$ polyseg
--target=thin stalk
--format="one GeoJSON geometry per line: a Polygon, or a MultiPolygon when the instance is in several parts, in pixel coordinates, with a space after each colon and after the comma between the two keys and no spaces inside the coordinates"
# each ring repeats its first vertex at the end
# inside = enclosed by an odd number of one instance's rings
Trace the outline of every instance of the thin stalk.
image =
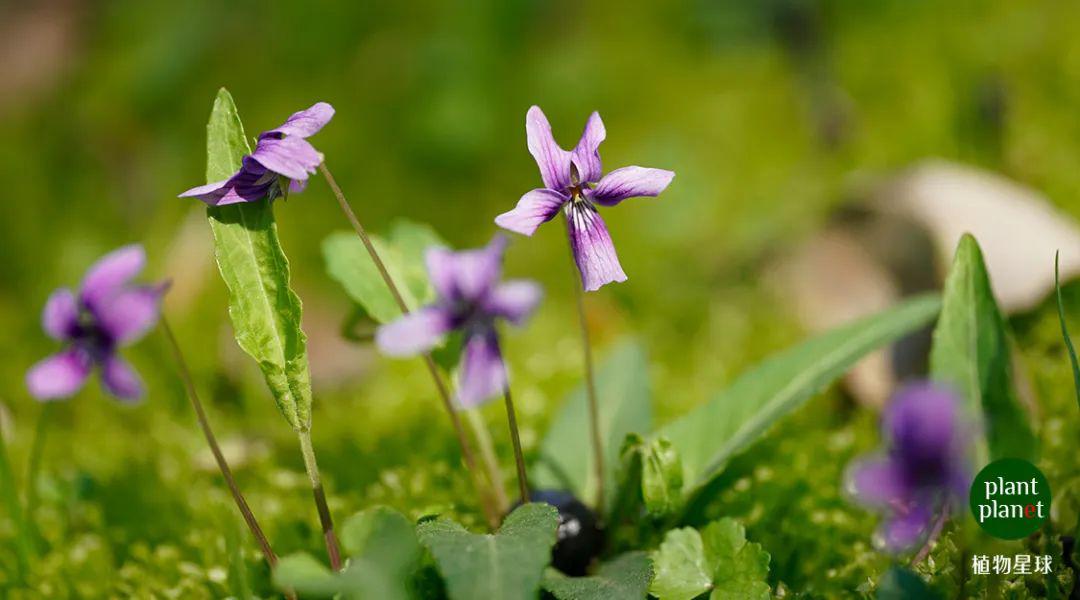
{"type": "Polygon", "coordinates": [[[177,364],[179,374],[196,415],[200,427],[236,505],[271,568],[276,567],[278,559],[240,490],[236,482],[209,424],[203,405],[195,387],[186,361],[174,334],[163,314],[160,322],[177,364]]]}
{"type": "Polygon", "coordinates": [[[35,518],[37,502],[37,481],[45,445],[46,438],[54,403],[50,402],[43,404],[36,424],[27,469],[25,511],[28,526],[32,532],[35,540],[39,539],[35,518]]]}
{"type": "Polygon", "coordinates": [[[478,410],[465,410],[466,418],[476,440],[480,455],[489,476],[489,482],[496,506],[501,515],[509,511],[510,505],[505,490],[505,483],[498,462],[490,433],[478,410]]]}
{"type": "Polygon", "coordinates": [[[508,383],[504,388],[503,392],[508,424],[513,445],[519,491],[522,502],[528,502],[530,497],[528,483],[514,407],[508,383]]]}
{"type": "MultiPolygon", "coordinates": [[[[481,506],[489,525],[493,529],[497,527],[500,521],[500,514],[488,494],[484,491],[474,455],[457,412],[454,407],[449,390],[444,382],[430,353],[425,353],[423,357],[428,370],[432,377],[443,403],[444,408],[449,417],[460,447],[465,464],[476,490],[481,506]]],[[[403,315],[410,311],[400,292],[363,227],[354,213],[339,186],[323,162],[319,168],[337,200],[342,211],[362,242],[403,315]]]]}
{"type": "MultiPolygon", "coordinates": [[[[584,305],[584,293],[571,247],[570,256],[578,316],[581,333],[586,380],[586,386],[591,440],[594,459],[594,477],[596,481],[596,500],[595,505],[599,513],[603,512],[605,504],[605,478],[603,442],[600,429],[598,404],[591,346],[588,328],[588,323],[584,305]]],[[[568,242],[570,239],[570,229],[569,216],[564,212],[564,220],[567,230],[568,242]]]]}
{"type": "Polygon", "coordinates": [[[28,525],[24,511],[17,493],[13,474],[7,454],[2,428],[0,426],[0,493],[6,509],[16,529],[15,551],[17,564],[16,569],[17,582],[24,583],[30,568],[30,558],[34,552],[31,532],[28,525]]]}
{"type": "Polygon", "coordinates": [[[949,505],[943,505],[937,518],[923,545],[913,557],[910,564],[914,566],[922,562],[929,554],[935,541],[939,537],[949,513],[949,505]]]}
{"type": "Polygon", "coordinates": [[[310,437],[310,430],[305,430],[298,433],[306,470],[312,487],[314,499],[317,509],[331,566],[334,572],[340,571],[342,567],[339,545],[334,530],[331,515],[326,500],[325,494],[310,437]]]}

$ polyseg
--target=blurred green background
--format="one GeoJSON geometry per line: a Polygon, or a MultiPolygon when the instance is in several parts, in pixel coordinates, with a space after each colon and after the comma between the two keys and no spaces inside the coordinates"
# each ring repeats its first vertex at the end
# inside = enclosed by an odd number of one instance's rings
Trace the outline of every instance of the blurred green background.
{"type": "MultiPolygon", "coordinates": [[[[662,197],[632,200],[604,213],[629,280],[588,297],[599,356],[618,338],[636,336],[648,349],[659,421],[701,401],[752,362],[801,337],[791,305],[759,284],[762,262],[822,225],[858,181],[892,172],[925,157],[942,157],[995,170],[1047,194],[1060,209],[1080,218],[1080,37],[1080,5],[1071,2],[860,0],[676,1],[662,3],[495,1],[473,3],[73,1],[0,4],[0,177],[6,195],[0,228],[0,367],[4,433],[20,483],[40,408],[21,384],[26,368],[55,348],[39,329],[40,308],[53,287],[75,284],[96,256],[126,243],[142,242],[150,255],[149,279],[174,279],[166,307],[246,493],[280,553],[319,548],[319,534],[294,439],[249,360],[232,340],[202,205],[175,195],[204,180],[206,118],[218,87],[231,89],[249,135],[274,127],[293,111],[325,99],[338,109],[332,123],[313,139],[365,225],[378,233],[399,216],[430,224],[456,247],[480,246],[496,231],[492,219],[540,181],[525,145],[524,113],[532,103],[544,108],[562,145],[572,147],[590,110],[600,110],[609,134],[601,150],[607,169],[633,164],[674,169],[678,176],[662,197]]],[[[234,589],[227,539],[241,544],[258,593],[270,593],[264,571],[219,482],[159,332],[126,352],[148,382],[148,399],[137,408],[118,406],[91,385],[55,410],[44,453],[39,517],[50,551],[36,569],[51,593],[223,595],[234,589]]],[[[313,436],[338,518],[378,500],[417,514],[433,509],[473,510],[448,427],[419,362],[389,362],[339,336],[350,302],[324,271],[319,243],[331,231],[348,228],[324,182],[316,178],[305,192],[275,206],[280,230],[304,307],[316,388],[313,436]]],[[[839,471],[849,455],[875,444],[874,418],[832,393],[770,437],[748,474],[767,467],[775,490],[731,506],[774,557],[773,582],[814,590],[858,585],[887,564],[866,549],[874,518],[840,498],[839,471]],[[819,488],[816,504],[799,507],[759,501],[819,488]],[[769,544],[785,535],[804,538],[801,557],[769,544]],[[829,449],[835,460],[810,460],[808,444],[829,449]],[[802,516],[802,534],[780,526],[802,516]]],[[[507,345],[528,449],[580,374],[570,269],[561,226],[547,226],[532,239],[517,238],[509,251],[507,273],[539,279],[548,296],[530,325],[508,333],[507,345]]],[[[1069,414],[1051,313],[1042,311],[1025,322],[1018,339],[1032,361],[1055,356],[1035,377],[1058,398],[1044,414],[1069,414]]],[[[509,475],[508,443],[499,410],[486,411],[509,475]]],[[[10,566],[10,524],[0,520],[0,565],[10,566]]]]}

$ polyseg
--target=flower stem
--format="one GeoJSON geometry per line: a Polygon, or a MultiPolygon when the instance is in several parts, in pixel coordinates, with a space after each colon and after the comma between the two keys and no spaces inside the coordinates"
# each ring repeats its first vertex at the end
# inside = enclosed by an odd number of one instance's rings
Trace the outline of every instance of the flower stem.
{"type": "Polygon", "coordinates": [[[271,568],[276,567],[278,559],[235,481],[232,473],[213,433],[189,371],[188,366],[173,332],[163,314],[160,323],[176,360],[180,377],[196,415],[200,427],[237,507],[271,568]]]}
{"type": "Polygon", "coordinates": [[[27,467],[25,510],[27,524],[33,535],[34,540],[40,540],[36,525],[35,516],[37,502],[37,481],[49,426],[53,409],[53,401],[43,405],[36,424],[27,467]]]}
{"type": "Polygon", "coordinates": [[[489,486],[497,509],[500,514],[508,513],[510,506],[505,490],[505,485],[495,452],[490,433],[478,410],[464,410],[469,425],[475,437],[481,458],[489,477],[489,486]]]}
{"type": "MultiPolygon", "coordinates": [[[[605,477],[603,443],[600,430],[599,413],[591,346],[588,328],[588,322],[584,304],[584,292],[579,277],[571,246],[570,254],[576,299],[576,304],[581,332],[586,380],[586,386],[591,440],[594,459],[594,477],[596,481],[596,493],[595,506],[600,514],[604,511],[605,504],[605,477]]],[[[567,236],[570,241],[570,227],[569,218],[564,211],[567,236]]]]}
{"type": "Polygon", "coordinates": [[[339,546],[336,537],[330,512],[328,507],[322,482],[311,441],[310,430],[298,431],[298,434],[306,470],[312,487],[314,499],[317,509],[331,566],[334,572],[340,571],[342,566],[339,546]]]}
{"type": "Polygon", "coordinates": [[[503,391],[505,406],[509,428],[513,446],[519,491],[522,502],[530,502],[529,486],[521,446],[515,411],[509,386],[507,383],[503,391]]]}
{"type": "MultiPolygon", "coordinates": [[[[476,489],[481,506],[489,525],[493,529],[499,525],[500,517],[490,497],[483,489],[474,455],[457,412],[454,407],[449,391],[430,353],[425,353],[423,357],[428,370],[431,375],[442,400],[458,441],[466,467],[476,489]]],[[[342,211],[362,242],[403,315],[410,311],[381,258],[324,162],[318,167],[335,196],[342,211]]]]}
{"type": "Polygon", "coordinates": [[[935,542],[939,536],[948,517],[949,509],[948,505],[943,505],[938,516],[933,525],[923,545],[913,557],[910,564],[914,566],[922,562],[929,554],[935,542]]]}

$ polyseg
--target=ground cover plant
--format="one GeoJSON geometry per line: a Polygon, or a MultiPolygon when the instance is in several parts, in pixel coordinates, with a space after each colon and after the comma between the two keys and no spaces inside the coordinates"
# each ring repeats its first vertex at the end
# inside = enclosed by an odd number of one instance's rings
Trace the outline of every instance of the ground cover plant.
{"type": "MultiPolygon", "coordinates": [[[[992,265],[997,241],[966,233],[952,240],[941,289],[916,289],[844,323],[808,332],[786,321],[785,305],[752,286],[726,293],[704,308],[687,299],[709,268],[668,255],[670,247],[705,246],[711,237],[663,239],[688,213],[664,213],[703,185],[697,160],[634,142],[636,126],[578,106],[545,112],[527,99],[507,130],[540,173],[471,180],[472,188],[498,187],[499,201],[416,210],[407,195],[381,186],[378,163],[361,179],[338,133],[359,108],[292,89],[290,107],[275,115],[257,94],[234,96],[225,88],[198,98],[203,116],[182,126],[201,146],[169,194],[186,216],[72,255],[64,277],[43,277],[25,320],[30,350],[18,354],[0,416],[0,593],[12,597],[586,598],[953,597],[1068,597],[1079,593],[1080,475],[1073,450],[1080,430],[1080,372],[1070,332],[1076,332],[1077,286],[1056,276],[1072,272],[1073,247],[1042,257],[1056,278],[1036,307],[1020,314],[1007,310],[992,265]],[[1039,466],[1054,493],[1051,511],[1035,532],[1011,541],[993,538],[977,525],[968,504],[971,482],[982,467],[999,458],[1024,458],[1039,466]],[[855,370],[882,349],[895,353],[922,338],[922,364],[891,380],[882,406],[866,402],[850,382],[855,370]],[[1037,557],[1030,571],[978,572],[980,555],[1037,557]],[[314,204],[334,209],[334,225],[309,231],[314,204]],[[176,230],[180,255],[155,240],[159,232],[176,230]],[[203,257],[205,278],[190,275],[192,257],[203,257]],[[582,121],[580,137],[563,134],[582,121]]],[[[471,175],[447,157],[438,176],[448,183],[471,175]]],[[[436,136],[431,143],[450,156],[458,146],[436,136]]],[[[750,259],[739,270],[763,271],[750,259]]]]}

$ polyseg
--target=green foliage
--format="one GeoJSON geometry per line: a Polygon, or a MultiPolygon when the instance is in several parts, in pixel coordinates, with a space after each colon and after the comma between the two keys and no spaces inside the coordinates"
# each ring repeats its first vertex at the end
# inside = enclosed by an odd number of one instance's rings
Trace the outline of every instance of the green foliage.
{"type": "Polygon", "coordinates": [[[408,583],[420,556],[420,549],[412,523],[397,511],[386,507],[376,506],[352,516],[341,527],[341,543],[349,559],[344,572],[336,574],[306,552],[283,557],[274,574],[275,583],[280,589],[291,588],[305,597],[329,597],[340,595],[345,598],[392,600],[405,600],[410,597],[408,583]]]}
{"type": "Polygon", "coordinates": [[[918,598],[930,600],[940,597],[927,585],[927,583],[915,573],[907,569],[899,567],[890,568],[878,583],[876,594],[877,600],[906,600],[918,598]]]}
{"type": "Polygon", "coordinates": [[[669,438],[681,456],[687,484],[691,493],[708,482],[735,453],[752,443],[774,423],[838,377],[860,358],[872,350],[889,343],[927,323],[936,316],[941,304],[936,296],[928,295],[909,300],[896,307],[821,335],[775,355],[739,377],[732,385],[708,402],[660,429],[658,435],[669,438]]]}
{"type": "MultiPolygon", "coordinates": [[[[615,485],[620,449],[626,435],[632,433],[646,434],[652,428],[652,409],[647,357],[642,347],[635,341],[624,341],[614,348],[596,372],[596,379],[600,428],[604,441],[605,488],[612,489],[615,485]]],[[[583,383],[572,392],[553,421],[540,444],[540,461],[530,469],[530,477],[539,487],[556,487],[570,490],[587,503],[594,503],[595,489],[595,471],[589,426],[586,390],[583,383]]]]}
{"type": "Polygon", "coordinates": [[[1055,296],[1062,337],[1068,353],[1073,375],[1074,388],[1076,395],[1078,407],[1080,407],[1080,360],[1078,360],[1077,354],[1067,328],[1064,305],[1062,297],[1059,274],[1059,255],[1055,254],[1055,296]]]}
{"type": "Polygon", "coordinates": [[[621,458],[624,469],[632,469],[638,472],[633,474],[626,473],[620,487],[624,485],[633,485],[639,489],[624,491],[620,489],[620,493],[639,493],[645,509],[651,517],[659,519],[676,512],[682,506],[683,470],[676,448],[664,437],[648,440],[637,434],[629,434],[624,442],[621,458]]]}
{"type": "Polygon", "coordinates": [[[987,455],[991,460],[1004,457],[1032,457],[1035,442],[1027,417],[1017,398],[1012,379],[1011,357],[1005,323],[997,306],[979,246],[973,236],[965,235],[960,240],[952,267],[946,281],[940,318],[934,332],[930,361],[932,378],[952,386],[961,394],[971,414],[985,418],[986,447],[980,448],[979,464],[985,464],[987,455]]]}
{"type": "Polygon", "coordinates": [[[569,577],[549,567],[546,571],[543,580],[543,588],[558,600],[645,600],[652,577],[651,560],[645,552],[629,552],[601,565],[595,575],[583,577],[569,577]]]}
{"type": "MultiPolygon", "coordinates": [[[[400,309],[359,237],[353,232],[340,231],[327,236],[322,242],[322,251],[327,273],[342,285],[349,297],[361,306],[370,317],[380,324],[393,321],[401,315],[400,309]]],[[[428,279],[425,263],[425,251],[432,246],[448,246],[430,226],[399,219],[394,223],[386,237],[370,235],[371,241],[409,309],[413,310],[433,300],[435,295],[428,279]]]]}
{"type": "MultiPolygon", "coordinates": [[[[281,412],[294,430],[303,431],[309,428],[312,396],[305,335],[301,328],[301,302],[289,285],[290,274],[288,262],[279,240],[271,202],[264,200],[207,208],[207,215],[214,236],[215,256],[222,277],[229,291],[229,313],[237,342],[258,364],[281,412]]],[[[207,128],[207,181],[212,182],[227,178],[239,168],[242,156],[250,152],[232,96],[224,89],[220,89],[207,128]]]]}
{"type": "Polygon", "coordinates": [[[530,503],[521,506],[508,515],[499,530],[492,534],[473,534],[450,519],[440,518],[421,523],[417,529],[420,541],[431,553],[444,580],[450,600],[471,600],[479,598],[498,598],[504,600],[532,600],[536,597],[545,568],[550,562],[550,551],[555,542],[558,523],[558,511],[547,504],[530,503]]]}
{"type": "Polygon", "coordinates": [[[668,532],[659,548],[652,556],[656,573],[649,591],[661,600],[689,600],[709,590],[711,600],[730,599],[769,599],[772,590],[766,581],[769,568],[770,556],[760,545],[746,540],[744,527],[732,518],[725,518],[709,524],[701,533],[692,528],[675,529],[668,532]]]}

